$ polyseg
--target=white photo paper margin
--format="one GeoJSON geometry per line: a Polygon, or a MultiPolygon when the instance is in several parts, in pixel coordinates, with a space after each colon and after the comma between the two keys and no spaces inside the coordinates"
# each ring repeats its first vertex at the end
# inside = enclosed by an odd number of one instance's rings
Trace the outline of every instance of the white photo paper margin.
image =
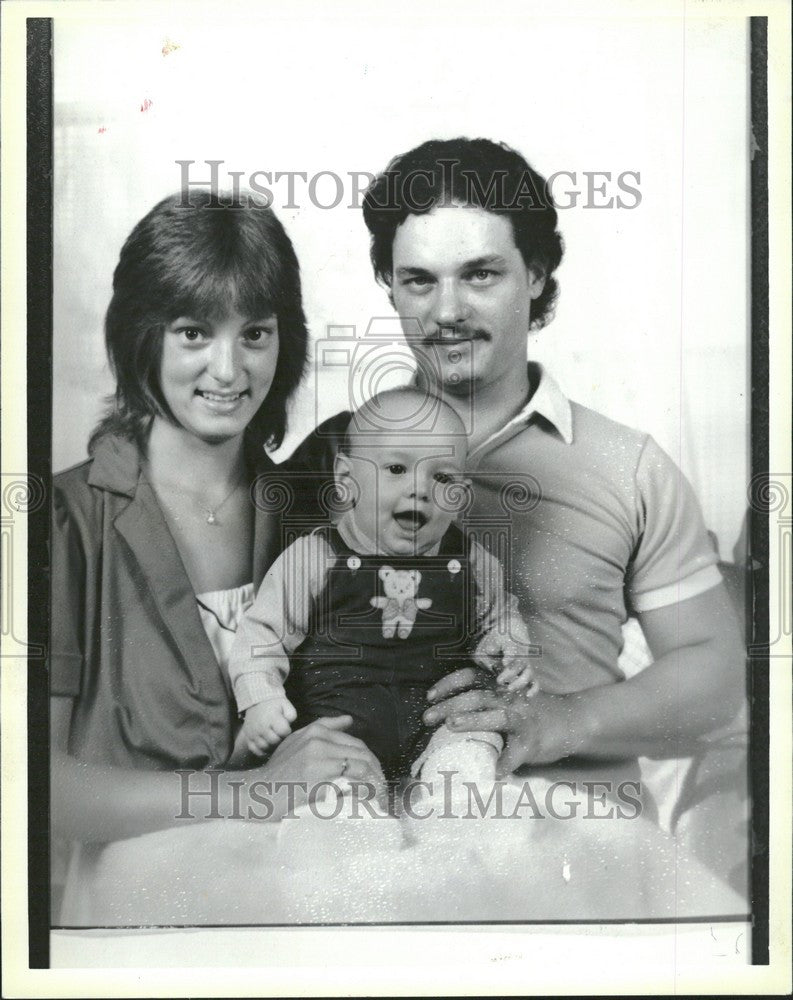
{"type": "MultiPolygon", "coordinates": [[[[51,971],[27,971],[26,760],[25,676],[9,658],[2,670],[3,880],[3,947],[5,991],[8,995],[110,996],[119,995],[303,995],[452,994],[686,992],[768,992],[785,990],[790,951],[790,706],[789,635],[784,636],[785,591],[781,575],[770,590],[782,599],[771,607],[771,635],[784,635],[779,653],[771,662],[771,966],[750,968],[734,946],[746,926],[692,924],[671,926],[353,928],[231,929],[148,932],[54,932],[51,971]],[[194,963],[199,954],[208,965],[222,968],[198,969],[194,963]],[[94,967],[77,971],[67,966],[80,963],[94,967]],[[601,969],[612,969],[604,983],[601,969]]],[[[12,470],[26,469],[25,411],[19,392],[25,382],[24,327],[25,308],[24,147],[25,16],[54,17],[56,22],[117,24],[119,19],[163,24],[219,15],[216,5],[85,4],[70,2],[58,4],[15,3],[3,6],[3,367],[3,466],[12,470]]],[[[789,471],[790,356],[789,247],[789,11],[783,3],[702,3],[644,4],[641,16],[665,18],[682,32],[693,23],[755,15],[769,17],[769,119],[778,129],[769,151],[771,311],[771,398],[774,408],[770,444],[770,470],[789,471]]],[[[15,558],[10,569],[14,592],[9,592],[14,623],[25,623],[27,583],[24,559],[15,558]]],[[[315,288],[301,252],[299,216],[283,213],[303,263],[308,305],[331,292],[320,279],[315,288]]],[[[583,13],[581,4],[528,5],[531,17],[557,21],[564,38],[565,19],[583,13]]],[[[615,18],[611,31],[618,31],[619,18],[635,17],[635,5],[600,2],[586,6],[588,18],[615,18]]],[[[351,169],[377,169],[407,142],[389,138],[386,125],[384,145],[351,169]]],[[[452,41],[467,40],[470,28],[458,5],[441,6],[452,41]]],[[[349,2],[335,8],[346,16],[352,44],[364,31],[365,5],[349,2]]],[[[221,17],[240,21],[284,14],[269,8],[225,5],[221,17]]],[[[421,19],[420,7],[402,3],[393,25],[410,42],[411,18],[421,19]]],[[[369,277],[369,290],[355,315],[386,313],[385,303],[369,277]]],[[[141,204],[114,225],[125,232],[149,205],[141,204]]],[[[368,268],[363,230],[359,224],[356,269],[368,268]]],[[[13,540],[17,555],[27,550],[23,518],[13,540]]],[[[515,16],[528,6],[502,3],[504,16],[515,16]]],[[[565,280],[561,301],[576,294],[572,275],[565,280]]],[[[313,16],[308,3],[290,9],[290,16],[313,16]]],[[[373,52],[372,71],[388,78],[373,52]]],[[[568,251],[573,250],[577,237],[568,236],[568,251]]],[[[773,552],[776,574],[782,553],[773,552]]],[[[80,459],[69,454],[61,466],[80,459]]],[[[630,413],[613,415],[630,423],[630,413]]],[[[514,144],[532,159],[532,150],[514,144]]],[[[308,73],[306,87],[317,86],[308,73]]]]}

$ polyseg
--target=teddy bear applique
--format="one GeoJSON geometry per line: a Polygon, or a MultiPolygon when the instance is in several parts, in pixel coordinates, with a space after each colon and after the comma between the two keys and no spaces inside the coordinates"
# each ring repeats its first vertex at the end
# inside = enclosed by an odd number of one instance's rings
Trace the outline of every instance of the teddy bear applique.
{"type": "Polygon", "coordinates": [[[373,607],[382,609],[382,633],[384,638],[392,638],[395,634],[403,640],[409,636],[419,610],[427,610],[432,606],[431,598],[422,598],[417,596],[422,573],[417,570],[397,570],[387,565],[380,568],[378,573],[386,595],[371,597],[370,602],[373,607]]]}

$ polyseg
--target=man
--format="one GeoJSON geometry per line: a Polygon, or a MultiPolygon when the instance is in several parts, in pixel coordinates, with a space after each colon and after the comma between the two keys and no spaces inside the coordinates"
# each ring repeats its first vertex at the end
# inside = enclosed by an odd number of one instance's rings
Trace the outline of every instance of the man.
{"type": "MultiPolygon", "coordinates": [[[[687,755],[703,736],[712,739],[730,729],[744,702],[744,670],[740,633],[697,502],[681,472],[649,436],[620,425],[568,399],[546,371],[527,361],[528,334],[549,320],[557,290],[554,275],[563,255],[556,214],[544,180],[516,151],[486,139],[428,142],[396,158],[368,189],[363,208],[376,278],[386,286],[418,365],[417,380],[438,392],[463,418],[469,433],[469,468],[475,497],[468,521],[493,529],[484,533],[509,561],[509,584],[541,652],[536,665],[541,692],[533,698],[475,687],[473,671],[461,670],[438,683],[426,722],[467,730],[499,730],[506,736],[503,770],[575,757],[602,759],[687,755]],[[618,663],[624,640],[622,626],[632,616],[639,620],[654,661],[628,679],[618,663]]],[[[347,415],[329,420],[293,456],[296,467],[317,470],[347,415]]]]}

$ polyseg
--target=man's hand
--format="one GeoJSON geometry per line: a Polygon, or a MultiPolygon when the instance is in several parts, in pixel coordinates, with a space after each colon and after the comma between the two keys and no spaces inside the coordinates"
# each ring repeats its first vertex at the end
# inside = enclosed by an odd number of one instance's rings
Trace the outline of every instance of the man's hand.
{"type": "Polygon", "coordinates": [[[741,710],[744,698],[744,664],[734,612],[721,585],[677,604],[644,613],[639,617],[655,661],[629,680],[556,696],[541,691],[529,698],[525,693],[493,690],[493,681],[483,672],[468,667],[442,678],[427,695],[433,705],[423,717],[428,726],[446,721],[452,730],[497,730],[505,736],[506,748],[500,763],[505,771],[525,763],[548,763],[573,754],[595,759],[658,756],[672,757],[693,752],[702,736],[732,722],[742,724],[741,710]]]}
{"type": "Polygon", "coordinates": [[[505,736],[505,747],[498,764],[499,774],[508,774],[523,764],[551,763],[577,752],[583,743],[583,738],[575,735],[580,724],[576,717],[576,702],[572,696],[552,695],[539,691],[512,691],[482,686],[482,674],[472,668],[463,668],[441,679],[427,695],[433,706],[424,713],[424,720],[429,726],[445,722],[452,731],[497,731],[505,736]]]}
{"type": "Polygon", "coordinates": [[[290,701],[285,697],[276,697],[258,703],[247,709],[242,729],[243,742],[253,754],[262,756],[272,747],[279,743],[292,732],[291,724],[297,717],[296,711],[290,701]]]}

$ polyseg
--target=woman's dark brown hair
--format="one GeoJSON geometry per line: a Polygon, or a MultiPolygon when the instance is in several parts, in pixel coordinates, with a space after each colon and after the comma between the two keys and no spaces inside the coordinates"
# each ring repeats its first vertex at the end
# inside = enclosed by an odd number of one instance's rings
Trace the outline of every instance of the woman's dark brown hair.
{"type": "Polygon", "coordinates": [[[188,201],[182,194],[171,195],[155,206],[135,227],[124,244],[113,278],[113,294],[105,320],[106,348],[117,385],[110,410],[91,435],[89,450],[108,432],[126,436],[143,446],[155,414],[173,420],[159,384],[164,330],[179,315],[216,319],[234,310],[248,317],[277,316],[280,348],[271,390],[246,431],[253,443],[278,448],[286,431],[288,401],[301,380],[306,364],[308,337],[302,305],[299,266],[291,241],[272,210],[241,199],[229,199],[212,192],[192,190],[188,201]]]}

